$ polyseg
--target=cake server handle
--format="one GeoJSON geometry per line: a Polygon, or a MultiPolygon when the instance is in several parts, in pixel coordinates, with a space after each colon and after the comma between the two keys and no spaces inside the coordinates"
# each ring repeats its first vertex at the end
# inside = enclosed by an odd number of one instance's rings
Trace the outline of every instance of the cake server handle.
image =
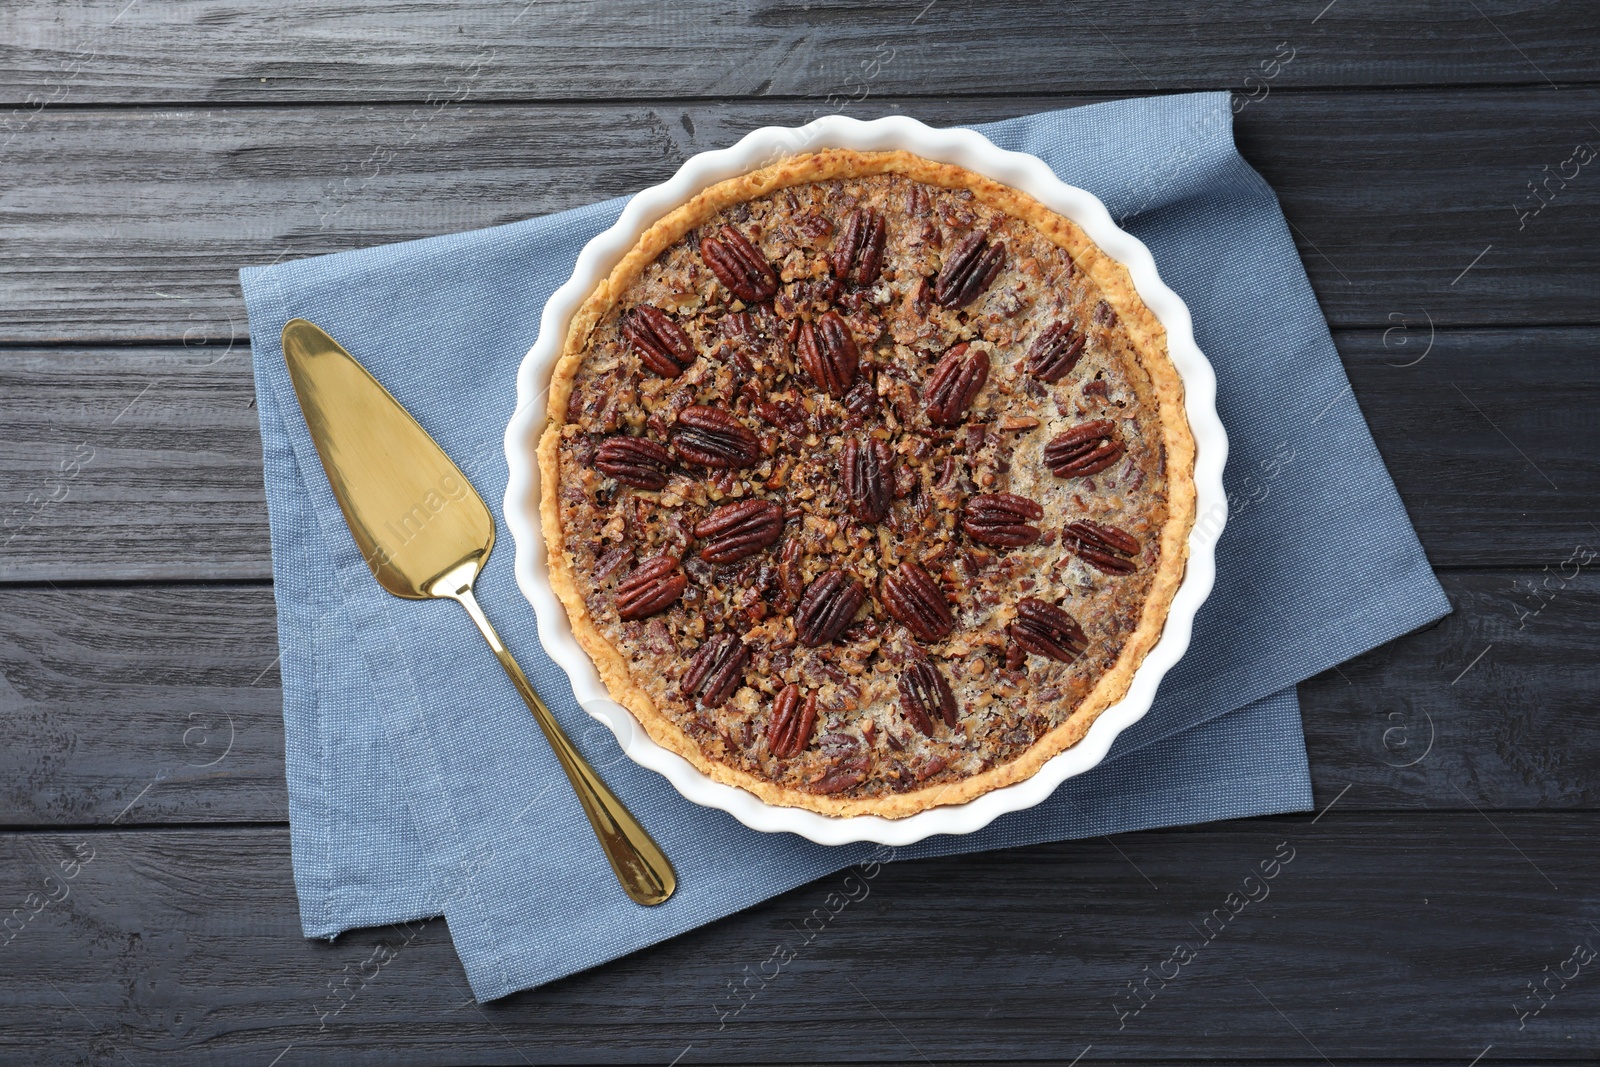
{"type": "Polygon", "coordinates": [[[455,599],[467,611],[538,723],[573,787],[604,852],[625,892],[637,903],[648,906],[661,904],[673,894],[676,882],[673,867],[661,849],[575,748],[511,655],[476,600],[469,577],[465,584],[450,582],[434,586],[435,594],[455,599]]]}

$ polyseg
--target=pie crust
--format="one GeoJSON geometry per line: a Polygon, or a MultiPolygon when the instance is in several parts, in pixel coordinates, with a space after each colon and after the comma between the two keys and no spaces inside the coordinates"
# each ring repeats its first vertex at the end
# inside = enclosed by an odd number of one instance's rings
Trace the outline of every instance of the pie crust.
{"type": "MultiPolygon", "coordinates": [[[[904,817],[1021,781],[1082,738],[1098,715],[1119,700],[1161,631],[1184,572],[1194,511],[1194,444],[1185,415],[1182,381],[1167,356],[1165,331],[1137,294],[1126,269],[1103,253],[1077,225],[1016,190],[970,171],[905,153],[831,149],[792,158],[711,186],[651,226],[575,314],[549,387],[549,421],[540,440],[541,515],[554,589],[609,692],[656,741],[709,776],[773,803],[838,816],[904,817]],[[860,357],[887,412],[928,382],[903,382],[909,349],[931,369],[956,336],[991,354],[991,375],[963,424],[924,432],[963,458],[960,441],[980,440],[948,493],[919,480],[912,494],[949,529],[968,513],[948,498],[1011,491],[1046,504],[1041,543],[1007,550],[953,535],[967,572],[952,563],[940,573],[958,624],[945,640],[921,640],[887,611],[883,581],[914,540],[838,514],[815,524],[804,503],[731,474],[678,460],[671,484],[654,492],[592,474],[594,437],[579,424],[594,414],[600,372],[635,386],[634,406],[607,401],[613,434],[674,440],[643,416],[676,388],[709,389],[721,363],[698,328],[694,361],[672,380],[653,373],[618,335],[620,318],[648,294],[676,293],[683,301],[667,311],[691,319],[719,277],[704,264],[694,274],[697,240],[732,222],[780,272],[786,315],[767,300],[766,326],[814,322],[837,296],[805,289],[804,261],[825,261],[856,203],[880,207],[889,232],[937,230],[920,261],[952,257],[961,238],[984,222],[1010,235],[1005,271],[1033,271],[1013,292],[984,291],[962,311],[948,307],[934,336],[902,343],[893,328],[859,343],[860,357]],[[844,525],[831,544],[849,544],[851,574],[862,578],[867,599],[838,643],[874,650],[847,663],[866,672],[839,680],[839,666],[797,677],[795,663],[762,655],[723,707],[707,709],[681,694],[677,681],[700,643],[718,629],[741,630],[747,617],[726,615],[709,625],[681,602],[668,605],[672,626],[617,619],[614,586],[626,573],[598,574],[627,544],[600,553],[601,497],[635,499],[635,516],[654,508],[695,517],[745,494],[778,499],[788,509],[783,538],[844,525]],[[1046,386],[1028,383],[1030,341],[1062,314],[1026,301],[1052,286],[1095,313],[1072,323],[1087,339],[1081,363],[1100,370],[1092,384],[1070,374],[1046,386]],[[1002,650],[1020,597],[1040,592],[1085,625],[1089,647],[1072,662],[1002,650]],[[1052,433],[1110,415],[1128,439],[1127,452],[1102,474],[1058,478],[1042,467],[1042,448],[1052,433]],[[766,736],[781,662],[800,689],[830,693],[799,761],[810,778],[797,778],[766,736]],[[903,705],[883,696],[886,681],[924,658],[938,665],[957,699],[958,722],[919,730],[903,705]],[[1069,544],[1061,518],[1108,516],[1136,526],[1134,572],[1108,574],[1069,544]],[[832,232],[797,236],[791,227],[763,232],[762,218],[792,223],[806,212],[828,218],[832,232]],[[919,184],[935,194],[926,218],[895,207],[900,196],[919,184]],[[1043,413],[1032,429],[998,430],[1022,409],[1043,413]],[[1012,595],[968,605],[963,596],[993,596],[995,584],[1012,595]],[[741,204],[771,209],[752,222],[741,204]]],[[[892,444],[914,443],[911,418],[873,415],[805,437],[744,417],[779,470],[804,470],[806,455],[782,468],[781,456],[822,451],[837,464],[837,440],[893,423],[892,444]]],[[[918,281],[885,256],[882,280],[854,302],[869,318],[905,312],[918,281]]],[[[754,605],[753,643],[793,644],[793,592],[754,605]]],[[[793,335],[762,343],[786,348],[787,380],[827,394],[795,364],[793,335]]],[[[701,546],[678,524],[665,543],[690,565],[701,546]]],[[[716,314],[751,308],[723,289],[716,314]]],[[[619,542],[633,535],[610,520],[603,535],[619,542]]],[[[702,563],[688,587],[713,585],[702,563]]],[[[755,554],[776,561],[784,540],[755,554]]],[[[709,569],[725,583],[737,570],[731,566],[709,569]]]]}

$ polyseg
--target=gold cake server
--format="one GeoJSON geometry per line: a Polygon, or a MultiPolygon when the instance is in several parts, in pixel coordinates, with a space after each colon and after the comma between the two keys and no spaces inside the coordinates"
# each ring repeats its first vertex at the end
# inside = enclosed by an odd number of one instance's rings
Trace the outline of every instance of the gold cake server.
{"type": "Polygon", "coordinates": [[[293,385],[327,477],[356,542],[379,584],[391,594],[408,599],[450,598],[468,612],[537,721],[571,783],[618,880],[631,898],[642,905],[661,904],[675,892],[675,871],[659,847],[577,751],[509,653],[473,595],[473,584],[495,544],[494,519],[483,501],[454,463],[381,383],[324,331],[304,319],[293,319],[283,329],[282,346],[293,385]]]}

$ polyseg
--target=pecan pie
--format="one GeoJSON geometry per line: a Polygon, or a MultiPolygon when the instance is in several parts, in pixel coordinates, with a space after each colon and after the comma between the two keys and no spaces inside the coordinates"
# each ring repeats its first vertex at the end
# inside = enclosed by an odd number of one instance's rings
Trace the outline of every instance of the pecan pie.
{"type": "Polygon", "coordinates": [[[576,315],[550,388],[550,421],[538,448],[553,585],[610,691],[657,741],[710,775],[772,802],[831,814],[900,817],[1019,781],[1081,738],[1097,715],[1124,695],[1135,670],[1159,636],[1183,572],[1194,507],[1192,442],[1163,329],[1135,292],[1127,272],[1072,223],[1020,192],[963,169],[899,152],[826,151],[796,157],[711,187],[649,229],[576,315]]]}

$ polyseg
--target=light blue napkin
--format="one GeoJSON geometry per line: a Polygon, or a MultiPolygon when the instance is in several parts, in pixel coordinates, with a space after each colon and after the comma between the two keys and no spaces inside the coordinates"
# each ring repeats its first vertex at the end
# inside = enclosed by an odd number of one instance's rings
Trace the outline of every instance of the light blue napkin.
{"type": "MultiPolygon", "coordinates": [[[[567,278],[579,248],[618,217],[619,200],[522,223],[242,271],[259,398],[280,632],[294,872],[307,937],[443,914],[476,997],[484,1001],[558,978],[660,941],[864,859],[876,845],[824,848],[790,835],[764,835],[683,800],[664,780],[624,759],[609,732],[577,708],[564,675],[541,650],[533,613],[513,582],[511,546],[495,551],[477,593],[518,660],[586,755],[659,841],[679,871],[679,892],[658,909],[635,907],[620,891],[546,743],[482,640],[456,604],[392,599],[373,582],[333,500],[287,379],[278,334],[291,316],[319,323],[360,359],[448,450],[498,516],[507,476],[500,440],[515,403],[515,370],[534,340],[544,299],[567,278]]],[[[1152,250],[1164,280],[1189,303],[1199,344],[1218,370],[1220,411],[1232,444],[1227,476],[1233,510],[1218,550],[1218,579],[1185,659],[1170,673],[1148,717],[1122,735],[1105,764],[1063,786],[1050,801],[965,838],[938,837],[895,853],[902,859],[1309,808],[1311,796],[1294,684],[1449,612],[1369,435],[1271,189],[1234,151],[1227,93],[1138,98],[976,127],[1001,146],[1039,155],[1066,181],[1092,190],[1152,250]]]]}

